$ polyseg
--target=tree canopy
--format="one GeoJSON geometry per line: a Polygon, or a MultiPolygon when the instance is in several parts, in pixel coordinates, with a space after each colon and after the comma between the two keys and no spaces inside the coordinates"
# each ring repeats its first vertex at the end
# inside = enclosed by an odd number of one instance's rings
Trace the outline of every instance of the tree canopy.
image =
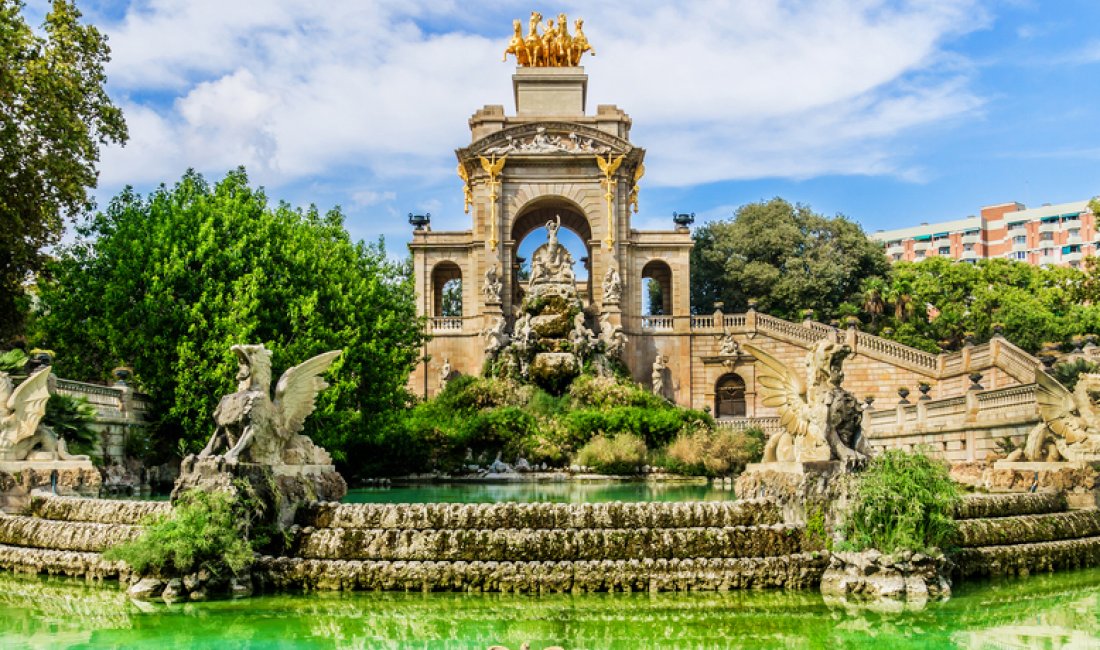
{"type": "Polygon", "coordinates": [[[93,26],[80,23],[81,14],[69,0],[54,0],[39,35],[27,24],[22,14],[22,0],[0,0],[0,139],[0,268],[0,340],[17,333],[21,325],[23,286],[29,274],[40,270],[44,262],[42,247],[58,242],[66,217],[75,217],[90,206],[89,190],[97,185],[96,165],[101,144],[126,142],[127,130],[121,111],[112,103],[105,90],[104,66],[110,57],[105,37],[93,26]]]}
{"type": "Polygon", "coordinates": [[[181,439],[187,451],[197,451],[213,431],[211,415],[220,396],[235,390],[236,363],[229,348],[236,343],[263,343],[273,351],[275,378],[288,367],[326,350],[344,349],[306,430],[339,461],[345,461],[371,437],[378,419],[407,404],[406,377],[420,355],[424,329],[418,325],[409,266],[389,261],[382,246],[350,242],[340,211],[296,210],[285,204],[270,208],[263,191],[250,188],[243,168],[212,186],[190,171],[173,188],[162,186],[145,199],[128,188],[112,200],[106,210],[88,217],[78,228],[79,240],[63,249],[51,269],[52,280],[40,285],[41,307],[35,324],[38,342],[59,352],[55,366],[63,376],[87,380],[103,379],[121,362],[132,365],[139,385],[155,399],[162,415],[161,448],[173,448],[181,439]]]}
{"type": "Polygon", "coordinates": [[[749,300],[756,300],[760,310],[782,317],[797,318],[802,309],[813,308],[823,317],[855,312],[862,282],[868,278],[885,276],[889,264],[880,246],[868,239],[860,226],[841,215],[831,218],[815,213],[807,206],[777,199],[741,206],[731,220],[709,222],[694,232],[695,247],[692,252],[692,307],[697,312],[709,312],[718,300],[730,311],[745,310],[749,300]]]}
{"type": "Polygon", "coordinates": [[[982,342],[991,336],[995,325],[1003,326],[1005,338],[1034,353],[1047,341],[1064,342],[1076,335],[1100,332],[1100,295],[1095,288],[1100,270],[1090,259],[1087,272],[1067,267],[1044,268],[1006,259],[981,260],[975,264],[960,263],[945,258],[933,257],[920,262],[899,262],[894,265],[889,280],[871,279],[864,282],[864,321],[871,329],[906,344],[932,351],[958,348],[968,338],[982,342]],[[869,304],[878,306],[877,310],[867,310],[869,304]]]}

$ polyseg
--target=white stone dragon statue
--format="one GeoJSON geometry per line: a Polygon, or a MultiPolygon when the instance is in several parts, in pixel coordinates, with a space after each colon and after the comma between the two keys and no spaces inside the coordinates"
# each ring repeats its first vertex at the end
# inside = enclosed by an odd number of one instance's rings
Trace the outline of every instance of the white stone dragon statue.
{"type": "Polygon", "coordinates": [[[1100,374],[1085,373],[1080,375],[1074,389],[1070,391],[1054,378],[1042,370],[1037,370],[1036,375],[1036,400],[1042,421],[1030,432],[1023,451],[1023,459],[1034,462],[1081,461],[1100,460],[1100,383],[1100,374]]]}
{"type": "Polygon", "coordinates": [[[8,373],[0,372],[0,461],[41,461],[62,460],[87,461],[89,456],[69,454],[63,439],[59,439],[51,429],[41,424],[50,395],[50,367],[44,367],[35,372],[16,387],[8,373]]]}
{"type": "Polygon", "coordinates": [[[827,339],[818,342],[806,358],[806,379],[790,371],[784,363],[757,347],[747,343],[741,346],[760,362],[757,366],[757,379],[764,405],[775,408],[786,431],[769,439],[764,452],[763,462],[803,462],[865,459],[869,454],[869,447],[861,431],[861,413],[858,400],[841,386],[843,379],[842,362],[852,352],[848,346],[827,339]]]}
{"type": "Polygon", "coordinates": [[[271,380],[271,351],[260,345],[235,345],[231,348],[238,358],[238,391],[220,399],[214,414],[217,429],[197,458],[207,458],[225,449],[224,457],[227,462],[241,461],[269,465],[327,465],[332,463],[328,453],[300,433],[306,419],[316,408],[316,396],[329,385],[321,377],[342,353],[340,349],[323,353],[287,370],[277,383],[273,400],[269,395],[271,380]]]}

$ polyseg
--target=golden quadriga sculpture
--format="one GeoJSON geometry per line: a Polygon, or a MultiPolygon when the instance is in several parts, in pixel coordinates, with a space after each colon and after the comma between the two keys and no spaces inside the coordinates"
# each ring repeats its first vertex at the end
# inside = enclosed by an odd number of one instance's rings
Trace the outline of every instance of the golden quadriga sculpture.
{"type": "Polygon", "coordinates": [[[817,343],[805,359],[805,378],[801,377],[780,361],[758,347],[748,344],[741,346],[760,362],[757,366],[757,376],[764,405],[775,408],[786,431],[769,439],[765,448],[763,462],[809,462],[839,460],[863,460],[869,455],[869,446],[861,430],[862,415],[858,400],[841,386],[844,377],[842,367],[844,359],[851,354],[851,349],[845,345],[826,339],[817,343]]]}
{"type": "Polygon", "coordinates": [[[566,14],[559,14],[556,25],[553,17],[547,20],[544,33],[538,31],[542,16],[540,12],[532,12],[528,24],[528,32],[525,38],[522,32],[522,22],[518,19],[513,21],[514,33],[504,53],[502,61],[506,61],[509,54],[513,54],[519,67],[571,67],[578,66],[584,53],[596,55],[583,32],[583,19],[574,20],[574,34],[569,34],[569,26],[566,14]]]}

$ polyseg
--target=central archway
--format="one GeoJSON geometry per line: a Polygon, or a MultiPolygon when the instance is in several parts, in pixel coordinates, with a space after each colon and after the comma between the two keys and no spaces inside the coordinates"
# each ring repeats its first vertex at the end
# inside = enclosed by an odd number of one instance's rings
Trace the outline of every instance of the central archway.
{"type": "Polygon", "coordinates": [[[524,279],[521,275],[527,270],[529,253],[544,242],[528,241],[538,231],[545,228],[546,223],[560,218],[562,229],[576,236],[578,242],[570,242],[571,237],[562,237],[561,241],[574,257],[575,269],[578,280],[578,293],[584,303],[590,304],[592,292],[591,253],[592,228],[582,209],[571,201],[560,196],[547,196],[531,201],[520,210],[512,222],[509,235],[512,243],[513,271],[513,282],[516,303],[522,299],[524,279]]]}

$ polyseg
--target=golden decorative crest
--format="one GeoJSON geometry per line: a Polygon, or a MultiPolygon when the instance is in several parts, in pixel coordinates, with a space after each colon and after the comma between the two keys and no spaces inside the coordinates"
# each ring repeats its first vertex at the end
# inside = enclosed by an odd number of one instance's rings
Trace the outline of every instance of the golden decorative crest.
{"type": "Polygon", "coordinates": [[[604,177],[601,181],[605,186],[605,198],[607,209],[607,232],[604,242],[606,250],[611,251],[613,247],[615,227],[613,205],[614,207],[614,181],[612,177],[616,172],[623,161],[625,153],[614,158],[608,153],[606,161],[599,156],[595,156],[598,166],[604,177]]]}
{"type": "Polygon", "coordinates": [[[557,16],[557,25],[552,17],[547,20],[544,33],[539,34],[538,28],[543,16],[538,12],[532,12],[529,20],[527,37],[522,35],[522,22],[518,19],[513,21],[513,34],[504,53],[502,61],[506,61],[509,54],[515,55],[517,65],[521,67],[571,67],[578,66],[584,53],[596,55],[583,32],[583,19],[574,20],[574,34],[569,34],[566,14],[562,13],[557,16]]]}
{"type": "Polygon", "coordinates": [[[470,206],[472,202],[472,192],[469,177],[464,165],[461,161],[457,166],[457,171],[458,175],[463,182],[464,204],[464,212],[468,215],[470,206]]]}
{"type": "Polygon", "coordinates": [[[494,154],[490,159],[483,156],[479,156],[479,160],[482,167],[489,176],[490,202],[490,237],[489,244],[491,250],[496,251],[498,242],[496,228],[497,215],[496,208],[498,196],[497,189],[500,183],[499,178],[502,170],[506,162],[507,156],[502,156],[498,159],[494,154]]]}
{"type": "Polygon", "coordinates": [[[638,196],[640,189],[639,181],[644,176],[645,168],[643,163],[639,163],[635,170],[633,178],[633,186],[630,195],[629,202],[632,207],[635,214],[638,212],[638,196]]]}

